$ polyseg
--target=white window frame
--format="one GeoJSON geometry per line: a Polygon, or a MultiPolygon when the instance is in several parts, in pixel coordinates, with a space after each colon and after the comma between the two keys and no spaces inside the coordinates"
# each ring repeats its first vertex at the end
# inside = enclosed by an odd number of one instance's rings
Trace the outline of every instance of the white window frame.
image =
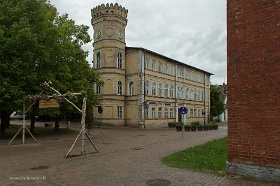
{"type": "Polygon", "coordinates": [[[156,108],[152,108],[152,118],[156,118],[156,108]]]}
{"type": "Polygon", "coordinates": [[[162,118],[162,107],[159,107],[158,110],[158,118],[162,118]]]}
{"type": "Polygon", "coordinates": [[[134,83],[135,82],[131,81],[129,83],[129,87],[128,85],[129,89],[129,95],[134,95],[134,83]]]}
{"type": "Polygon", "coordinates": [[[156,60],[153,59],[152,62],[152,70],[155,71],[156,71],[156,60]]]}
{"type": "Polygon", "coordinates": [[[119,106],[117,106],[117,112],[118,118],[123,118],[123,107],[119,106]]]}
{"type": "Polygon", "coordinates": [[[101,68],[101,52],[98,51],[96,54],[96,66],[97,70],[99,68],[101,68]]]}
{"type": "Polygon", "coordinates": [[[166,108],[168,107],[164,108],[164,117],[167,118],[168,118],[168,108],[166,108]]]}
{"type": "Polygon", "coordinates": [[[169,89],[168,88],[168,84],[165,84],[164,91],[164,97],[168,97],[168,93],[169,89]]]}
{"type": "Polygon", "coordinates": [[[145,59],[145,68],[148,69],[149,69],[149,58],[147,56],[145,59]]]}
{"type": "Polygon", "coordinates": [[[119,80],[117,83],[117,95],[123,95],[123,85],[122,81],[119,80]]]}
{"type": "Polygon", "coordinates": [[[170,75],[174,76],[174,67],[173,64],[170,68],[170,75]]]}
{"type": "Polygon", "coordinates": [[[174,108],[170,108],[170,118],[174,118],[174,108]]]}
{"type": "Polygon", "coordinates": [[[166,62],[164,68],[164,73],[167,74],[168,74],[168,64],[166,62]]]}
{"type": "Polygon", "coordinates": [[[117,68],[122,69],[123,67],[123,54],[120,52],[118,52],[117,57],[117,68]]]}
{"type": "Polygon", "coordinates": [[[162,97],[162,91],[163,93],[162,88],[162,83],[159,83],[158,88],[158,97],[162,97]]]}
{"type": "Polygon", "coordinates": [[[153,82],[152,87],[152,96],[156,96],[157,94],[156,93],[157,85],[156,87],[156,82],[153,82]]]}
{"type": "Polygon", "coordinates": [[[169,94],[170,98],[174,98],[174,88],[172,84],[170,87],[170,92],[169,90],[170,94],[170,96],[169,94]]]}
{"type": "Polygon", "coordinates": [[[147,79],[145,82],[145,95],[148,96],[149,94],[150,89],[149,82],[147,79]]]}
{"type": "Polygon", "coordinates": [[[159,61],[159,70],[158,71],[162,73],[163,71],[163,63],[159,61]]]}
{"type": "Polygon", "coordinates": [[[149,118],[149,107],[145,107],[144,112],[145,114],[144,115],[146,119],[149,118]]]}
{"type": "Polygon", "coordinates": [[[101,85],[96,84],[95,87],[95,93],[99,95],[101,94],[101,85]]]}

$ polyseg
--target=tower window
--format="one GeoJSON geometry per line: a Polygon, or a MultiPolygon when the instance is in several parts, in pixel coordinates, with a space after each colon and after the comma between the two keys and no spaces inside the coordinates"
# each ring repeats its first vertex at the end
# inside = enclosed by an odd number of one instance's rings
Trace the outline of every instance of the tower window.
{"type": "Polygon", "coordinates": [[[121,68],[123,68],[123,55],[120,51],[117,56],[117,68],[123,69],[121,68]]]}
{"type": "Polygon", "coordinates": [[[97,52],[96,57],[96,68],[101,68],[101,53],[99,52],[97,52]]]}
{"type": "Polygon", "coordinates": [[[119,106],[118,105],[117,110],[118,118],[122,118],[123,116],[123,107],[119,106]]]}
{"type": "Polygon", "coordinates": [[[129,93],[130,95],[134,95],[134,82],[130,82],[129,85],[129,93]]]}
{"type": "Polygon", "coordinates": [[[96,92],[95,90],[96,94],[100,95],[101,93],[101,86],[97,84],[96,85],[96,92]]]}
{"type": "Polygon", "coordinates": [[[119,95],[123,95],[123,90],[122,92],[123,88],[122,83],[121,81],[118,81],[117,86],[117,94],[119,95]]]}

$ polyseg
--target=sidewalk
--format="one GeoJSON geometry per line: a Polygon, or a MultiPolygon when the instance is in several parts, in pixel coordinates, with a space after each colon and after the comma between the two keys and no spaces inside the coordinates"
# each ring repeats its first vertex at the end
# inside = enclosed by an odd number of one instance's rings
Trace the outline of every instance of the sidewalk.
{"type": "Polygon", "coordinates": [[[125,128],[103,128],[102,133],[99,128],[90,132],[91,138],[99,151],[98,154],[88,140],[86,143],[86,150],[88,154],[83,156],[78,156],[81,151],[81,140],[78,140],[70,154],[72,158],[66,158],[64,157],[69,150],[77,135],[57,136],[46,137],[37,139],[38,143],[31,142],[25,145],[13,145],[6,147],[0,144],[0,170],[2,174],[0,176],[0,185],[67,185],[100,186],[137,186],[158,185],[162,186],[167,185],[179,186],[192,185],[222,185],[279,185],[279,183],[269,182],[237,177],[221,177],[213,175],[174,168],[169,167],[161,163],[160,159],[172,153],[216,139],[227,136],[227,126],[221,125],[217,131],[185,132],[182,139],[182,133],[169,128],[151,129],[125,128]]]}

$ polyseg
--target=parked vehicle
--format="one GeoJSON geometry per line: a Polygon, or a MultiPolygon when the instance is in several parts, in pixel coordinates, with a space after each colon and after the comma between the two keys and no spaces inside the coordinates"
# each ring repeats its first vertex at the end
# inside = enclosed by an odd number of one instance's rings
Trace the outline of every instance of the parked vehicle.
{"type": "Polygon", "coordinates": [[[23,119],[23,113],[22,115],[21,111],[15,111],[10,115],[10,119],[23,119]]]}
{"type": "Polygon", "coordinates": [[[37,115],[39,116],[35,116],[35,120],[38,122],[53,121],[55,120],[55,118],[47,115],[37,115]]]}

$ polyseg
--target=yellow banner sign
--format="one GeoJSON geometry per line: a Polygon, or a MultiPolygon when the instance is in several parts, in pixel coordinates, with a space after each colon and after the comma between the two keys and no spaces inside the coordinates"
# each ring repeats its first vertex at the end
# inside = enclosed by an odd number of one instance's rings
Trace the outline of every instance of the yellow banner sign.
{"type": "Polygon", "coordinates": [[[60,105],[59,104],[55,99],[51,99],[49,100],[39,100],[39,106],[40,110],[42,108],[59,108],[60,105]]]}

